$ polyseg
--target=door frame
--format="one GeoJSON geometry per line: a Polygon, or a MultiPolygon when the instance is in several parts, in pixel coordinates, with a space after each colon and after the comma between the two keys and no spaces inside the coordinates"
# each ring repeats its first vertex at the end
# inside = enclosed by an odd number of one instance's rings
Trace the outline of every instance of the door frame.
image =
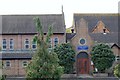
{"type": "Polygon", "coordinates": [[[90,68],[90,61],[89,54],[87,52],[83,51],[79,52],[76,56],[76,70],[77,74],[89,74],[90,68]],[[82,64],[81,66],[83,67],[81,68],[82,70],[85,65],[87,65],[86,69],[87,67],[86,71],[87,70],[86,72],[84,67],[84,71],[83,69],[80,73],[80,64],[82,64]],[[83,64],[86,62],[84,61],[87,61],[87,64],[83,64]],[[82,61],[81,63],[79,62],[82,61]],[[82,56],[81,57],[81,55],[82,55],[82,56]],[[83,71],[83,72],[82,73],[82,71],[83,71]]]}

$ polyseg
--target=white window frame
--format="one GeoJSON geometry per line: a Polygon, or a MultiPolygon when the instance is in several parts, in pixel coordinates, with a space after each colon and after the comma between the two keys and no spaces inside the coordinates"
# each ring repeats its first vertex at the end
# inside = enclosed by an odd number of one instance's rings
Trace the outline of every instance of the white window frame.
{"type": "Polygon", "coordinates": [[[54,47],[55,47],[59,44],[59,38],[58,37],[54,37],[54,47]],[[56,46],[55,45],[55,38],[57,38],[58,40],[58,42],[56,46]]]}
{"type": "Polygon", "coordinates": [[[52,48],[52,38],[48,39],[50,40],[50,43],[49,43],[51,47],[51,48],[49,46],[48,49],[53,49],[52,48]]]}
{"type": "Polygon", "coordinates": [[[7,41],[8,40],[4,39],[2,41],[2,50],[6,50],[7,48],[7,41]],[[6,41],[6,44],[3,44],[4,40],[6,41]],[[3,48],[3,46],[6,46],[6,48],[3,48]]]}
{"type": "Polygon", "coordinates": [[[37,49],[37,40],[34,44],[32,39],[32,45],[31,46],[33,50],[37,49]],[[36,45],[36,48],[33,48],[33,45],[36,45]]]}
{"type": "Polygon", "coordinates": [[[24,47],[27,51],[30,47],[30,43],[29,39],[27,39],[29,38],[25,39],[24,43],[24,47]],[[27,40],[29,42],[27,45],[26,43],[27,40]],[[28,44],[28,48],[26,48],[26,44],[27,46],[28,44]]]}
{"type": "Polygon", "coordinates": [[[28,66],[28,61],[22,61],[22,66],[23,68],[28,66]],[[26,66],[24,66],[24,62],[26,62],[26,66]]]}
{"type": "Polygon", "coordinates": [[[9,46],[9,49],[12,50],[14,49],[14,40],[13,39],[10,39],[9,46]],[[10,44],[11,40],[12,40],[12,44],[10,44]],[[12,47],[11,49],[10,47],[11,45],[12,47]]]}
{"type": "Polygon", "coordinates": [[[11,67],[11,62],[12,61],[8,60],[6,61],[5,62],[5,67],[7,68],[11,67]],[[9,62],[9,66],[7,66],[7,62],[9,62]]]}

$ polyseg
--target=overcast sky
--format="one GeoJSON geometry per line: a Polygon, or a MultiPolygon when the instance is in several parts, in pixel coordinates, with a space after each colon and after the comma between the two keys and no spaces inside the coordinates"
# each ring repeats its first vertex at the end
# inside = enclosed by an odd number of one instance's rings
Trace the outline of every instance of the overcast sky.
{"type": "Polygon", "coordinates": [[[73,13],[118,13],[118,4],[119,0],[0,0],[0,13],[1,15],[10,14],[61,14],[61,7],[63,4],[63,8],[65,15],[65,19],[66,27],[70,27],[72,25],[73,17],[73,13]]]}

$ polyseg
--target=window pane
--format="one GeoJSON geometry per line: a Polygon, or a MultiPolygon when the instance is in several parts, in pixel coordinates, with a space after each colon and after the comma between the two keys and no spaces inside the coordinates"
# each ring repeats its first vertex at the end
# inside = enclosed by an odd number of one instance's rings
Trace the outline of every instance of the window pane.
{"type": "Polygon", "coordinates": [[[58,43],[58,38],[55,38],[54,41],[54,47],[56,47],[58,43]]]}
{"type": "Polygon", "coordinates": [[[3,45],[3,49],[6,49],[6,45],[3,45]]]}
{"type": "Polygon", "coordinates": [[[26,67],[27,65],[27,61],[24,61],[22,65],[24,66],[22,67],[26,67]]]}
{"type": "Polygon", "coordinates": [[[8,60],[6,63],[6,67],[10,67],[10,62],[8,60]]]}
{"type": "Polygon", "coordinates": [[[37,48],[37,42],[32,41],[32,48],[35,49],[37,48]]]}
{"type": "Polygon", "coordinates": [[[6,44],[6,39],[3,39],[3,44],[6,44]]]}
{"type": "Polygon", "coordinates": [[[36,47],[36,45],[32,45],[32,48],[35,49],[36,47]]]}
{"type": "Polygon", "coordinates": [[[29,47],[29,45],[25,45],[25,48],[28,49],[29,47]]]}
{"type": "Polygon", "coordinates": [[[13,49],[14,44],[13,43],[13,39],[10,39],[10,49],[13,49]]]}
{"type": "Polygon", "coordinates": [[[25,41],[25,49],[28,49],[29,47],[29,40],[27,38],[25,41]]]}
{"type": "Polygon", "coordinates": [[[7,44],[6,39],[3,39],[3,43],[2,41],[3,45],[2,43],[2,48],[5,49],[7,48],[7,44]]]}

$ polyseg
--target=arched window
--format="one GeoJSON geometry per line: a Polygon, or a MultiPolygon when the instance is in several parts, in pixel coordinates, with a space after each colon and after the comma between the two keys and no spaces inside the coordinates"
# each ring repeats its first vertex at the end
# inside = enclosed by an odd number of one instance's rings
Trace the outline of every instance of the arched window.
{"type": "Polygon", "coordinates": [[[58,37],[54,38],[54,46],[55,48],[58,44],[58,38],[56,38],[58,37]]]}
{"type": "Polygon", "coordinates": [[[47,48],[51,49],[52,47],[52,39],[50,37],[49,42],[49,47],[47,48]]]}
{"type": "Polygon", "coordinates": [[[35,41],[36,42],[32,41],[32,49],[36,49],[37,47],[37,42],[35,41]]]}
{"type": "Polygon", "coordinates": [[[10,67],[11,66],[10,61],[6,61],[5,67],[10,67]]]}
{"type": "Polygon", "coordinates": [[[2,44],[2,49],[5,50],[6,50],[7,46],[7,42],[6,39],[3,39],[2,44]]]}
{"type": "Polygon", "coordinates": [[[11,51],[12,50],[14,49],[14,40],[12,39],[11,38],[9,43],[10,43],[9,47],[11,51]]]}
{"type": "Polygon", "coordinates": [[[22,63],[22,67],[27,67],[28,64],[27,61],[23,61],[22,63]]]}
{"type": "Polygon", "coordinates": [[[25,49],[29,49],[29,40],[27,38],[25,41],[25,49]]]}

